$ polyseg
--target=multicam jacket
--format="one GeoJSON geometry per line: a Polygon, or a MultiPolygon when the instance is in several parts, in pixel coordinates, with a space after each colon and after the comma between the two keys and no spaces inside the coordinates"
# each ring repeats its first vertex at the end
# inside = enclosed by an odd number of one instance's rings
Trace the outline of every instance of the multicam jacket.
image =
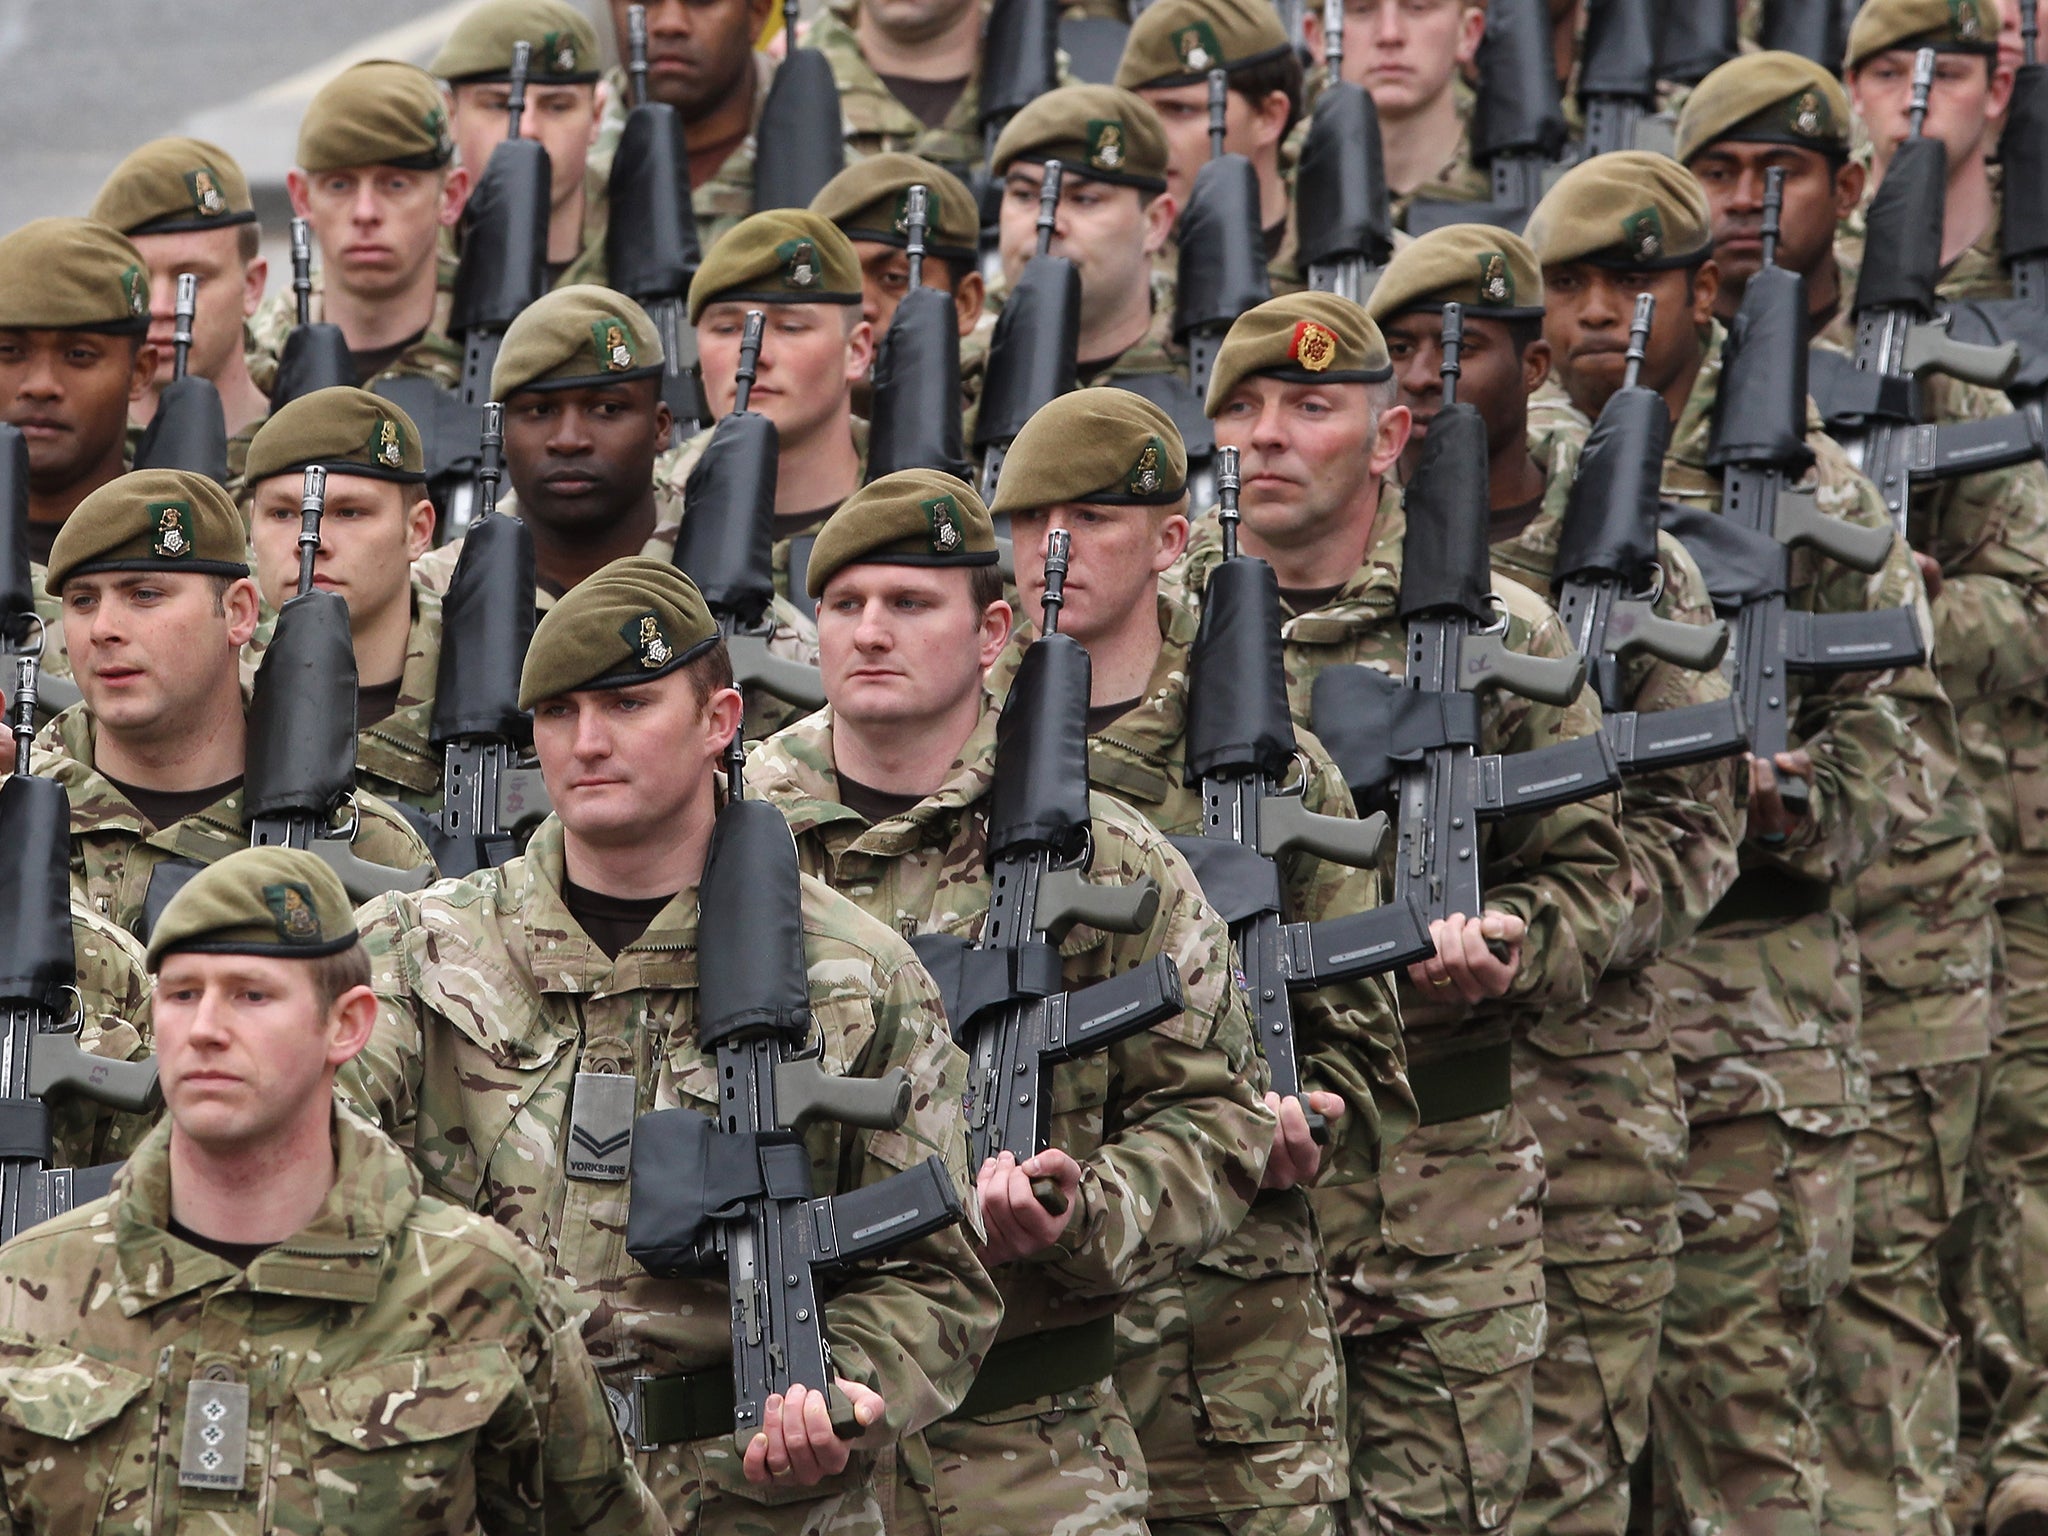
{"type": "MultiPolygon", "coordinates": [[[[430,321],[423,335],[375,378],[426,377],[450,390],[460,383],[464,350],[449,337],[448,327],[452,304],[456,261],[444,250],[438,259],[436,300],[430,321]]],[[[277,366],[285,341],[296,324],[296,300],[289,285],[268,297],[245,327],[245,349],[252,382],[267,394],[274,385],[277,366]]],[[[323,320],[323,274],[314,272],[309,312],[312,323],[323,320]]]]}
{"type": "Polygon", "coordinates": [[[979,69],[971,76],[943,123],[930,129],[894,95],[862,54],[856,33],[858,0],[831,0],[810,25],[806,41],[829,60],[839,94],[849,162],[884,152],[908,152],[940,164],[965,180],[983,163],[985,146],[979,123],[979,69]]]}
{"type": "MultiPolygon", "coordinates": [[[[570,1177],[563,1164],[578,1072],[633,1075],[636,1114],[688,1104],[710,1113],[719,1096],[713,1061],[697,1045],[697,890],[682,891],[614,962],[581,931],[563,903],[563,827],[550,817],[521,856],[492,871],[371,902],[360,914],[381,1013],[369,1047],[342,1072],[341,1092],[377,1117],[411,1153],[431,1192],[510,1227],[573,1292],[590,1352],[610,1385],[629,1392],[633,1375],[730,1371],[730,1308],[725,1278],[654,1279],[623,1251],[630,1185],[570,1177]]],[[[968,1387],[995,1329],[999,1304],[966,1231],[956,1226],[854,1267],[826,1295],[827,1333],[840,1374],[873,1387],[887,1402],[886,1416],[841,1474],[810,1489],[754,1487],[741,1472],[741,1448],[728,1436],[671,1444],[641,1456],[641,1469],[674,1522],[756,1519],[779,1530],[874,1508],[876,1449],[948,1412],[968,1387]]],[[[802,900],[810,998],[825,1072],[872,1078],[902,1066],[913,1088],[911,1114],[897,1130],[863,1130],[817,1121],[804,1132],[819,1193],[856,1188],[940,1155],[972,1210],[961,1125],[965,1058],[949,1038],[935,990],[905,943],[819,883],[806,880],[802,900]]]]}
{"type": "MultiPolygon", "coordinates": [[[[71,910],[71,929],[80,1013],[78,1042],[82,1051],[119,1061],[142,1061],[152,1054],[154,1041],[149,1012],[151,985],[141,946],[131,935],[74,901],[71,910]]],[[[76,1095],[48,1098],[54,1168],[85,1168],[118,1161],[130,1156],[158,1119],[157,1113],[138,1114],[115,1110],[76,1095]]]]}
{"type": "MultiPolygon", "coordinates": [[[[777,63],[776,58],[758,51],[752,55],[755,73],[752,103],[753,120],[748,133],[711,178],[691,191],[701,253],[707,253],[720,236],[754,211],[754,166],[758,128],[777,63]]],[[[593,187],[601,182],[608,190],[610,170],[631,100],[624,68],[614,65],[603,75],[608,91],[597,140],[587,162],[593,187]]]]}
{"type": "Polygon", "coordinates": [[[336,1183],[309,1224],[241,1269],[172,1235],[168,1124],[142,1142],[109,1196],[26,1232],[0,1252],[0,1528],[51,1535],[244,1528],[316,1536],[336,1531],[513,1533],[545,1527],[635,1536],[669,1529],[626,1455],[568,1305],[530,1253],[500,1227],[423,1194],[419,1177],[390,1141],[342,1109],[334,1119],[336,1183]],[[240,1488],[183,1487],[180,1471],[211,1472],[210,1453],[240,1474],[240,1488]],[[246,1435],[236,1463],[234,1410],[214,1386],[244,1397],[246,1435]],[[213,1428],[226,1453],[206,1448],[213,1428]]]}

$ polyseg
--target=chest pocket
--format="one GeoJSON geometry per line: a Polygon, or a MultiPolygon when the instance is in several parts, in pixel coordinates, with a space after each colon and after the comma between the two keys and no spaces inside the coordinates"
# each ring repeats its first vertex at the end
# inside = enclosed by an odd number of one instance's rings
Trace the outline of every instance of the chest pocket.
{"type": "MultiPolygon", "coordinates": [[[[301,1389],[295,1394],[307,1428],[307,1461],[314,1480],[323,1532],[350,1533],[371,1530],[430,1529],[464,1533],[480,1529],[477,1502],[479,1436],[521,1380],[502,1345],[481,1344],[379,1362],[301,1389]]],[[[520,1469],[499,1466],[496,1484],[520,1475],[520,1469]]]]}
{"type": "Polygon", "coordinates": [[[0,1465],[6,1466],[7,1504],[15,1510],[35,1511],[38,1529],[54,1533],[97,1530],[103,1515],[126,1497],[147,1498],[147,1484],[117,1485],[121,1475],[146,1475],[148,1459],[124,1452],[132,1428],[116,1423],[150,1386],[149,1377],[68,1349],[35,1346],[17,1337],[0,1334],[0,1465]]]}

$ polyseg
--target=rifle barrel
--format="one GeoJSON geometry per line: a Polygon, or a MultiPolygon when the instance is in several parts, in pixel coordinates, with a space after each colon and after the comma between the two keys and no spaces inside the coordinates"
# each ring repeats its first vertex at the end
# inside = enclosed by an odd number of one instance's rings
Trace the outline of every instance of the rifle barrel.
{"type": "Polygon", "coordinates": [[[1641,369],[1646,358],[1648,339],[1654,317],[1655,299],[1651,294],[1643,293],[1638,295],[1632,320],[1629,346],[1626,354],[1623,387],[1628,390],[1637,387],[1641,369]]]}
{"type": "Polygon", "coordinates": [[[750,310],[746,312],[736,378],[735,413],[746,411],[749,407],[751,390],[755,382],[765,323],[765,311],[750,310]]]}
{"type": "Polygon", "coordinates": [[[1044,255],[1049,253],[1055,229],[1064,171],[1063,163],[1053,158],[1044,162],[1039,214],[1037,221],[1037,254],[1044,255]]]}
{"type": "Polygon", "coordinates": [[[1344,56],[1344,25],[1345,19],[1344,0],[1324,0],[1323,15],[1323,31],[1326,77],[1331,83],[1341,81],[1344,56]]]}
{"type": "Polygon", "coordinates": [[[9,727],[17,748],[13,776],[28,777],[30,752],[35,732],[35,715],[37,707],[37,678],[43,643],[39,628],[33,649],[24,649],[16,658],[17,677],[13,700],[13,713],[9,727]]]}
{"type": "Polygon", "coordinates": [[[647,101],[648,47],[645,5],[633,4],[628,7],[627,14],[629,42],[629,61],[630,105],[636,107],[647,101]]]}
{"type": "Polygon", "coordinates": [[[1224,155],[1227,130],[1227,99],[1228,79],[1227,70],[1216,68],[1209,71],[1207,76],[1210,152],[1212,160],[1219,159],[1224,155]]]}
{"type": "Polygon", "coordinates": [[[300,561],[297,594],[303,595],[312,590],[315,564],[320,543],[326,476],[325,467],[314,465],[305,468],[302,485],[302,523],[297,542],[300,554],[300,561]]]}
{"type": "Polygon", "coordinates": [[[198,277],[191,273],[180,273],[177,280],[173,343],[174,349],[174,379],[182,379],[187,375],[189,355],[193,339],[198,277]]]}
{"type": "Polygon", "coordinates": [[[2037,18],[2037,0],[2020,0],[2021,32],[2023,51],[2023,62],[2030,66],[2038,63],[2037,54],[2038,23],[2037,18]]]}
{"type": "Polygon", "coordinates": [[[310,323],[311,260],[309,223],[303,218],[294,217],[290,222],[290,237],[297,325],[303,326],[310,323]]]}
{"type": "Polygon", "coordinates": [[[1935,72],[1936,58],[1935,50],[1930,47],[1917,50],[1914,61],[1909,109],[1909,136],[1916,139],[1922,137],[1935,72]]]}
{"type": "Polygon", "coordinates": [[[514,43],[507,103],[507,139],[516,139],[521,136],[532,44],[522,40],[514,43]]]}
{"type": "Polygon", "coordinates": [[[1772,167],[1766,171],[1761,236],[1763,266],[1769,267],[1777,265],[1777,249],[1780,238],[1785,172],[1782,167],[1772,167]]]}
{"type": "Polygon", "coordinates": [[[1059,613],[1064,601],[1063,588],[1070,564],[1070,533],[1062,528],[1049,531],[1045,568],[1045,590],[1042,601],[1044,613],[1043,632],[1048,635],[1057,633],[1059,613]]]}
{"type": "Polygon", "coordinates": [[[480,442],[480,455],[477,477],[479,485],[478,519],[487,518],[496,512],[503,465],[503,408],[500,402],[488,402],[483,406],[480,442]]]}
{"type": "Polygon", "coordinates": [[[1241,516],[1238,504],[1240,489],[1239,449],[1220,445],[1216,450],[1215,473],[1219,504],[1219,512],[1224,558],[1228,560],[1237,558],[1239,553],[1239,529],[1241,516]]]}
{"type": "Polygon", "coordinates": [[[914,185],[908,189],[906,196],[906,250],[909,266],[909,288],[922,287],[922,273],[927,235],[929,190],[921,185],[914,185]]]}
{"type": "Polygon", "coordinates": [[[1442,404],[1448,406],[1456,403],[1456,388],[1461,371],[1462,321],[1462,306],[1455,302],[1447,302],[1442,308],[1441,354],[1442,404]]]}

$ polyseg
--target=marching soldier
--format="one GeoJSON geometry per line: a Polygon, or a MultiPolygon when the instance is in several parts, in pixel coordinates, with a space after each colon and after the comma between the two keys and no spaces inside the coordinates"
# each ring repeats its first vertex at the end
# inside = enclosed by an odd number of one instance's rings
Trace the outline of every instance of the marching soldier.
{"type": "MultiPolygon", "coordinates": [[[[1052,1070],[1051,1146],[1020,1162],[1006,1152],[978,1170],[984,1253],[1004,1296],[1004,1328],[964,1404],[924,1430],[939,1523],[1004,1536],[1059,1530],[1125,1533],[1145,1531],[1146,1467],[1124,1390],[1122,1318],[1229,1234],[1254,1198],[1276,1124],[1253,1086],[1257,1063],[1241,997],[1230,984],[1229,937],[1178,854],[1141,817],[1102,795],[1090,795],[1094,879],[1126,885],[1148,878],[1159,887],[1159,910],[1143,932],[1126,936],[1077,925],[1062,943],[1061,985],[1096,983],[1167,953],[1178,963],[1186,1007],[1171,1020],[1052,1070]],[[1052,1179],[1065,1199],[1054,1214],[1032,1196],[1033,1179],[1052,1179]]],[[[1011,634],[990,515],[969,487],[939,472],[911,469],[859,490],[828,522],[809,565],[829,707],[769,739],[754,754],[752,780],[789,815],[803,864],[900,932],[977,936],[991,901],[988,841],[997,712],[983,684],[1011,634]]]]}
{"type": "MultiPolygon", "coordinates": [[[[995,1330],[997,1299],[963,1229],[944,1230],[854,1269],[824,1304],[831,1355],[866,1432],[856,1443],[834,1437],[815,1393],[767,1400],[769,1432],[734,1445],[730,1333],[735,1315],[722,1273],[715,1279],[653,1279],[620,1247],[632,1193],[620,1170],[571,1163],[570,1135],[603,1144],[650,1110],[688,1105],[712,1114],[720,1090],[698,1036],[698,889],[716,808],[715,770],[742,713],[723,643],[694,585],[665,562],[618,561],[575,588],[540,620],[521,680],[521,704],[535,711],[535,744],[554,810],[521,856],[496,869],[369,905],[362,917],[382,1012],[366,1052],[346,1069],[343,1089],[409,1145],[430,1189],[498,1219],[538,1251],[575,1293],[588,1343],[639,1449],[639,1464],[676,1531],[879,1533],[909,1474],[895,1443],[956,1406],[995,1330]]],[[[912,1081],[911,1114],[898,1129],[866,1131],[815,1121],[804,1135],[812,1163],[847,1190],[941,1155],[964,1192],[961,1095],[966,1059],[949,1038],[933,987],[902,939],[818,882],[805,879],[802,894],[809,1003],[829,1069],[872,1078],[901,1066],[912,1081]]]]}
{"type": "MultiPolygon", "coordinates": [[[[1529,1473],[1532,1376],[1545,1342],[1540,1196],[1545,1177],[1542,1148],[1510,1091],[1512,1036],[1552,1011],[1582,1008],[1633,912],[1629,852],[1605,799],[1502,823],[1489,840],[1484,913],[1432,925],[1438,953],[1403,976],[1398,993],[1420,1126],[1385,1152],[1375,1179],[1313,1192],[1346,1363],[1352,1521],[1388,1531],[1497,1531],[1511,1521],[1529,1473]]],[[[1406,627],[1395,617],[1405,519],[1391,475],[1410,430],[1381,333],[1360,307],[1332,294],[1308,293],[1271,300],[1239,317],[1219,354],[1207,401],[1220,444],[1241,452],[1243,548],[1272,564],[1282,590],[1285,670],[1295,721],[1310,726],[1311,688],[1323,668],[1358,663],[1399,676],[1406,672],[1406,627]]],[[[1591,695],[1564,709],[1492,691],[1480,703],[1481,752],[1522,751],[1597,730],[1591,695]]],[[[1511,650],[1557,657],[1567,649],[1557,616],[1528,588],[1496,574],[1511,650]]],[[[1221,551],[1220,532],[1205,520],[1182,567],[1187,590],[1199,592],[1221,551]]]]}
{"type": "Polygon", "coordinates": [[[160,1527],[250,1522],[271,1530],[528,1531],[538,1522],[594,1532],[655,1533],[667,1525],[625,1454],[568,1305],[533,1255],[499,1226],[430,1197],[397,1146],[333,1101],[334,1074],[369,1039],[377,1008],[349,900],[336,876],[308,852],[244,849],[201,875],[167,909],[147,958],[159,981],[154,1012],[168,1117],[136,1150],[111,1195],[30,1230],[0,1252],[0,1354],[9,1382],[0,1436],[8,1530],[80,1533],[132,1518],[160,1527]]]}
{"type": "MultiPolygon", "coordinates": [[[[389,376],[423,376],[451,389],[459,380],[463,353],[447,335],[455,262],[441,254],[442,231],[454,228],[470,190],[470,172],[452,162],[454,151],[442,89],[430,75],[409,64],[374,59],[352,66],[315,95],[300,125],[296,165],[286,178],[294,213],[308,221],[321,258],[311,302],[311,320],[338,324],[351,352],[358,385],[389,376]]],[[[287,289],[267,299],[250,324],[249,366],[258,388],[270,389],[284,341],[296,323],[295,296],[287,289]]]]}

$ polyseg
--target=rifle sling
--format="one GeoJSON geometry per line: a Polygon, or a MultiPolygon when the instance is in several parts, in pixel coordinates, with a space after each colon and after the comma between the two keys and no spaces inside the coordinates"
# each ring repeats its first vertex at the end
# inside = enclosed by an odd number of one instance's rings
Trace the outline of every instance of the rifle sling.
{"type": "Polygon", "coordinates": [[[51,1149],[48,1110],[42,1102],[32,1099],[0,1100],[0,1160],[26,1159],[44,1163],[50,1159],[51,1149]]]}
{"type": "Polygon", "coordinates": [[[1042,1398],[1083,1389],[1112,1374],[1115,1364],[1114,1315],[1106,1315],[1085,1323],[1023,1335],[992,1346],[971,1388],[949,1419],[978,1418],[1042,1398]]]}
{"type": "Polygon", "coordinates": [[[1773,869],[1751,869],[1743,872],[1702,923],[1701,932],[1741,923],[1790,921],[1828,911],[1830,904],[1830,887],[1825,883],[1773,869]]]}
{"type": "Polygon", "coordinates": [[[1511,1042],[1505,1039],[1480,1043],[1421,1060],[1410,1059],[1408,1073],[1419,1111],[1419,1123],[1426,1126],[1445,1123],[1504,1108],[1510,1101],[1511,1042]]]}

